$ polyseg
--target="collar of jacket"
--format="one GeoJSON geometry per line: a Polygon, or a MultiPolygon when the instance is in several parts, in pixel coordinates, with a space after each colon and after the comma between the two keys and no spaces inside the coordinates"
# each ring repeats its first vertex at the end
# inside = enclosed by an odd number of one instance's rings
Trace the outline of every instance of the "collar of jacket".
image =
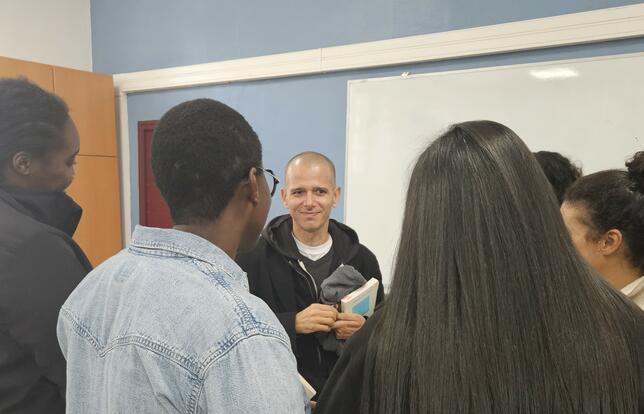
{"type": "Polygon", "coordinates": [[[80,221],[82,214],[82,209],[73,199],[63,192],[36,191],[5,187],[0,189],[0,199],[21,213],[27,215],[40,222],[55,228],[72,237],[80,221]]]}
{"type": "Polygon", "coordinates": [[[245,273],[234,260],[227,255],[223,250],[211,242],[197,235],[180,230],[155,228],[136,225],[128,249],[132,251],[142,251],[149,255],[162,257],[177,256],[189,257],[203,263],[208,267],[216,269],[229,275],[232,279],[241,283],[248,291],[248,279],[245,273]]]}
{"type": "MultiPolygon", "coordinates": [[[[270,221],[262,233],[262,236],[270,246],[282,255],[290,259],[297,260],[299,256],[296,244],[292,236],[292,231],[293,225],[291,216],[287,214],[275,218],[270,221]]],[[[357,233],[348,226],[330,218],[329,223],[329,232],[333,240],[333,248],[336,255],[340,258],[341,262],[346,264],[356,256],[358,252],[360,243],[357,233]]]]}

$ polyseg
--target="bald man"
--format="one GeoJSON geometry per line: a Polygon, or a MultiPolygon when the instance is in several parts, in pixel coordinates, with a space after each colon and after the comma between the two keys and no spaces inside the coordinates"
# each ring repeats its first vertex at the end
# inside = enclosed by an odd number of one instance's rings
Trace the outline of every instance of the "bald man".
{"type": "MultiPolygon", "coordinates": [[[[342,190],[336,185],[335,168],[332,162],[324,155],[314,152],[304,152],[293,157],[288,163],[285,170],[285,184],[281,191],[282,202],[290,214],[274,218],[267,226],[253,251],[237,256],[238,263],[248,274],[250,291],[264,300],[275,313],[289,335],[300,373],[315,388],[319,395],[338,357],[335,352],[325,351],[315,336],[315,332],[334,332],[338,339],[348,339],[364,325],[365,319],[359,315],[341,313],[333,307],[319,303],[320,284],[341,265],[351,265],[367,279],[374,277],[381,281],[381,275],[378,263],[373,253],[359,242],[356,232],[347,226],[329,218],[331,210],[337,206],[342,190]]],[[[381,282],[377,302],[381,301],[384,295],[381,282]]]]}

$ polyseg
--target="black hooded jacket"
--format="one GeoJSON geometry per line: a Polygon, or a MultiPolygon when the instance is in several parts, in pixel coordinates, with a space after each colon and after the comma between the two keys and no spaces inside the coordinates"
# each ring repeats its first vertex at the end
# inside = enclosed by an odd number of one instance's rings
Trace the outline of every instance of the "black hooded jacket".
{"type": "MultiPolygon", "coordinates": [[[[238,255],[237,262],[248,275],[250,292],[264,300],[277,316],[290,338],[292,347],[296,357],[300,374],[320,393],[332,369],[338,358],[335,353],[323,350],[314,334],[295,334],[295,315],[310,305],[319,302],[319,288],[313,279],[300,265],[297,247],[292,236],[292,219],[288,214],[273,219],[264,230],[256,246],[252,251],[238,255]]],[[[356,232],[347,226],[330,219],[329,232],[333,240],[334,259],[331,268],[331,272],[342,264],[354,266],[367,280],[373,277],[383,282],[377,260],[373,253],[359,242],[356,232]]],[[[382,282],[379,288],[377,302],[381,301],[384,296],[382,282]]]]}
{"type": "Polygon", "coordinates": [[[38,193],[0,188],[0,413],[65,413],[65,400],[66,364],[57,340],[56,326],[59,310],[71,292],[91,269],[91,265],[80,248],[71,237],[80,219],[82,210],[73,200],[63,193],[38,193]]]}

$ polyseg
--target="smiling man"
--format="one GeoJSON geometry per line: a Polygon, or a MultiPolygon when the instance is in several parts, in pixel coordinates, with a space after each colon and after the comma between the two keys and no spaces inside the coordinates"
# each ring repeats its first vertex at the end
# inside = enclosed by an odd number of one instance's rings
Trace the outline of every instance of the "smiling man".
{"type": "MultiPolygon", "coordinates": [[[[275,218],[267,225],[254,251],[238,256],[237,261],[248,274],[251,292],[263,299],[276,314],[289,335],[298,364],[298,370],[319,393],[337,360],[337,353],[324,350],[315,336],[316,332],[335,332],[337,339],[348,339],[365,323],[363,316],[342,313],[331,306],[318,303],[321,283],[341,265],[351,265],[367,279],[374,277],[381,281],[381,275],[377,261],[373,253],[360,243],[356,232],[347,226],[329,218],[331,211],[338,203],[342,189],[336,185],[335,168],[332,162],[324,155],[314,152],[304,152],[293,157],[288,163],[285,170],[285,184],[281,191],[282,202],[290,214],[275,218]]],[[[383,292],[380,286],[378,301],[382,300],[383,292]]]]}

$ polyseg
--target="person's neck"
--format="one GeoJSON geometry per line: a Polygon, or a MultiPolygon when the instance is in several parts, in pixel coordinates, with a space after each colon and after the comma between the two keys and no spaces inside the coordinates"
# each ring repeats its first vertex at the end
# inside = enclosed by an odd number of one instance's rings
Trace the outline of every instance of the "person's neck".
{"type": "Polygon", "coordinates": [[[194,234],[207,240],[225,252],[231,258],[235,258],[240,244],[241,236],[241,230],[236,228],[235,224],[227,222],[226,220],[218,219],[218,221],[198,224],[193,224],[175,225],[174,229],[194,234]]]}
{"type": "Polygon", "coordinates": [[[625,260],[617,260],[607,265],[602,272],[603,275],[614,288],[620,290],[637,279],[642,276],[641,270],[633,266],[625,260]]]}
{"type": "Polygon", "coordinates": [[[308,232],[294,225],[293,228],[293,234],[298,241],[308,246],[314,247],[319,246],[323,244],[328,240],[330,236],[328,230],[328,223],[318,230],[314,232],[308,232]]]}

